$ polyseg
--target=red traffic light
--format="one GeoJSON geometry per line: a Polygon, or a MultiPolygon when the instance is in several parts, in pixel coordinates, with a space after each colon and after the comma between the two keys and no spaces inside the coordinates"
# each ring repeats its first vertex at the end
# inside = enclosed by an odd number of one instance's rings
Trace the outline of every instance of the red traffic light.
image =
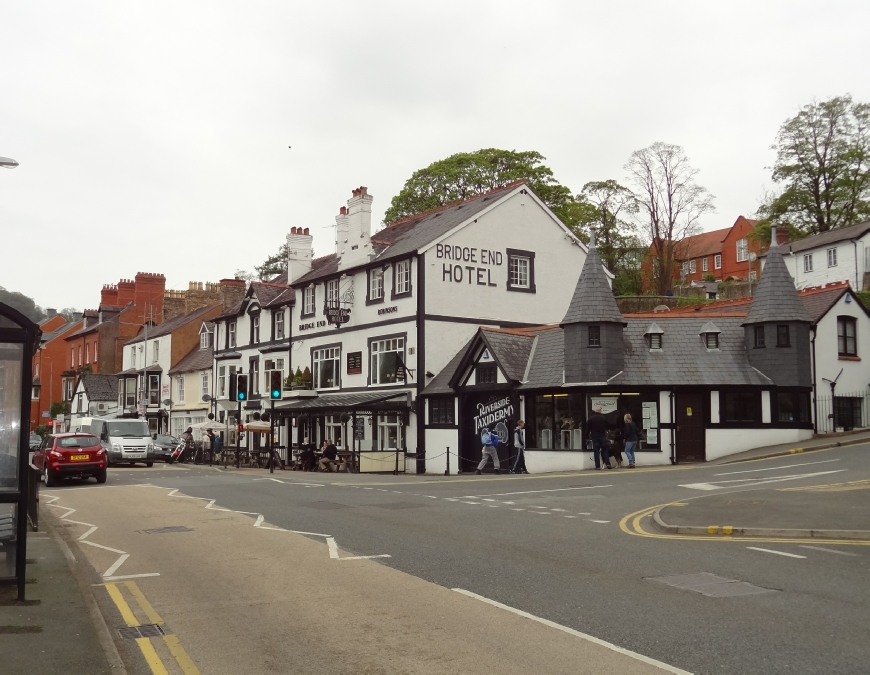
{"type": "Polygon", "coordinates": [[[244,424],[239,422],[238,427],[239,432],[245,431],[244,430],[244,424]]]}

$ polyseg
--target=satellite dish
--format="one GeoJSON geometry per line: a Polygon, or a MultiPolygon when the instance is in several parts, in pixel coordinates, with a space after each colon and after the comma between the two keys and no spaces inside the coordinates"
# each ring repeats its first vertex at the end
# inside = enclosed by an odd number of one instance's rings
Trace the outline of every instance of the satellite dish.
{"type": "Polygon", "coordinates": [[[173,401],[170,399],[164,399],[162,403],[167,406],[171,406],[173,405],[173,401]]]}
{"type": "Polygon", "coordinates": [[[749,255],[749,261],[752,262],[756,261],[758,256],[757,255],[756,253],[752,252],[750,252],[749,255]]]}
{"type": "Polygon", "coordinates": [[[201,399],[204,402],[209,402],[213,400],[214,400],[213,397],[207,394],[206,394],[202,396],[201,399]]]}

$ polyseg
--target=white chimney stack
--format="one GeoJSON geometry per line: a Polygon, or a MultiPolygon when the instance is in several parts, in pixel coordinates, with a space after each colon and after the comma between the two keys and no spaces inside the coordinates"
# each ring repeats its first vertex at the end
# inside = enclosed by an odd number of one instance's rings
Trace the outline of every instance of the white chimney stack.
{"type": "Polygon", "coordinates": [[[312,267],[313,253],[313,238],[309,232],[309,228],[291,227],[289,234],[287,235],[288,257],[287,263],[288,283],[291,283],[311,271],[312,267]]]}
{"type": "Polygon", "coordinates": [[[349,219],[347,207],[342,206],[338,214],[335,219],[336,225],[336,255],[340,257],[344,254],[347,247],[349,235],[349,219]]]}
{"type": "Polygon", "coordinates": [[[352,191],[352,197],[348,201],[347,216],[348,222],[347,243],[341,256],[340,270],[368,262],[372,251],[371,240],[371,208],[373,197],[368,194],[367,187],[362,186],[352,191]]]}

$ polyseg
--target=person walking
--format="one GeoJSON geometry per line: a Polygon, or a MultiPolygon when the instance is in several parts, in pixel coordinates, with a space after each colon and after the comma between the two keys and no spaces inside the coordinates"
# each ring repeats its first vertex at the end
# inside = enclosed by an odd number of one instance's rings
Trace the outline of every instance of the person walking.
{"type": "Polygon", "coordinates": [[[607,469],[612,469],[609,459],[609,445],[606,434],[607,432],[607,423],[606,418],[602,413],[602,408],[599,406],[594,409],[593,414],[588,418],[587,423],[588,435],[592,443],[592,447],[594,455],[595,469],[600,470],[602,462],[607,469]]]}
{"type": "Polygon", "coordinates": [[[635,451],[638,441],[638,431],[636,425],[633,423],[631,414],[624,414],[624,423],[625,423],[623,436],[625,444],[624,451],[629,463],[628,468],[635,468],[635,451]]]}
{"type": "Polygon", "coordinates": [[[212,445],[212,433],[209,429],[205,434],[202,435],[201,446],[201,451],[199,454],[199,462],[194,461],[197,464],[204,464],[206,459],[207,453],[209,453],[211,449],[212,445]]]}
{"type": "Polygon", "coordinates": [[[222,451],[223,439],[221,435],[214,435],[213,442],[212,444],[213,448],[212,458],[219,454],[222,456],[222,451]]]}
{"type": "Polygon", "coordinates": [[[497,451],[497,445],[498,441],[493,439],[494,433],[491,433],[488,429],[484,428],[481,438],[483,444],[482,451],[482,458],[476,470],[476,475],[481,475],[482,470],[486,465],[489,457],[492,457],[494,467],[496,475],[500,473],[500,466],[497,451]]]}
{"type": "Polygon", "coordinates": [[[514,443],[517,454],[513,467],[510,472],[513,474],[529,474],[526,468],[524,453],[526,445],[525,440],[525,424],[523,420],[518,420],[514,433],[514,443]]]}

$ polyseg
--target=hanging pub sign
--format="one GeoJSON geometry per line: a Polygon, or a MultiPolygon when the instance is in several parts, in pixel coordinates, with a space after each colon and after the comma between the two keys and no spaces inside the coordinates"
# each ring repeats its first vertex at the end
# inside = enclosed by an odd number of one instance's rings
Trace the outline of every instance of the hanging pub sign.
{"type": "Polygon", "coordinates": [[[361,350],[356,352],[351,352],[347,354],[347,374],[362,374],[362,354],[361,350]]]}
{"type": "Polygon", "coordinates": [[[325,317],[327,322],[337,326],[349,322],[351,310],[350,308],[336,307],[325,307],[325,317]]]}

